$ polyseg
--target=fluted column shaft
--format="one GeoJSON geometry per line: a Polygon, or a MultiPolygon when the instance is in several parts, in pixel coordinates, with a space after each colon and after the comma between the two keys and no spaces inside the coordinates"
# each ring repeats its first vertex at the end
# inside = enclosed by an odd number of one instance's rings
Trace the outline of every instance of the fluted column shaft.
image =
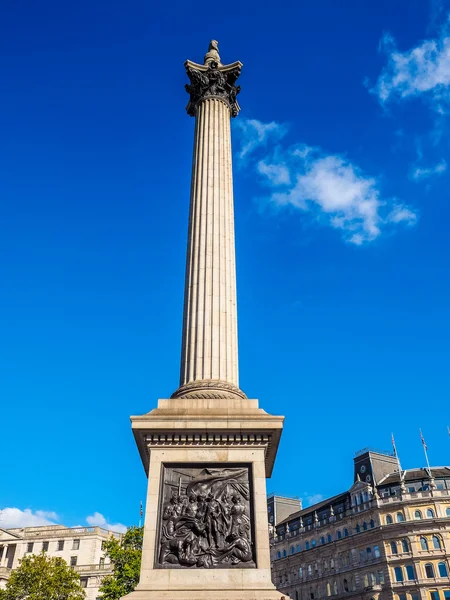
{"type": "Polygon", "coordinates": [[[180,386],[193,382],[216,381],[227,383],[238,388],[237,311],[236,300],[236,282],[232,170],[230,119],[230,106],[220,98],[210,97],[199,103],[196,109],[196,117],[192,175],[184,308],[180,386]]]}

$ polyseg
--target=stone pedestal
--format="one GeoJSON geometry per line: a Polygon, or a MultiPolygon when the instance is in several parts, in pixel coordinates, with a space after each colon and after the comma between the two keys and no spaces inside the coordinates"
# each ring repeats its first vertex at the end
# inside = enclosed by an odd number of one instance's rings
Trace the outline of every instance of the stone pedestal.
{"type": "MultiPolygon", "coordinates": [[[[284,417],[272,416],[258,408],[258,401],[246,399],[171,399],[158,401],[158,408],[145,415],[132,417],[133,432],[148,476],[148,482],[141,575],[139,584],[134,592],[126,596],[126,600],[194,600],[279,600],[281,595],[273,586],[271,579],[266,492],[266,477],[271,475],[284,417]],[[168,505],[163,503],[165,473],[174,466],[181,473],[193,466],[202,471],[249,471],[249,499],[245,517],[249,519],[252,558],[233,564],[233,556],[209,568],[195,565],[189,566],[168,563],[161,565],[161,528],[169,519],[164,520],[164,511],[168,505]]],[[[179,482],[180,490],[185,493],[187,480],[179,482]]],[[[239,483],[231,480],[236,489],[239,483]]],[[[229,542],[223,541],[224,546],[230,546],[229,542]]],[[[174,557],[178,553],[174,547],[174,557]]]]}

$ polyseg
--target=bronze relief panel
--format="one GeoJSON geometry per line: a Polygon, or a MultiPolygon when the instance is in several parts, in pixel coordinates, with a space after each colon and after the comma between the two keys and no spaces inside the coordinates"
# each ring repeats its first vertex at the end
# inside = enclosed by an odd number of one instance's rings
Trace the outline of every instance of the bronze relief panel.
{"type": "Polygon", "coordinates": [[[251,471],[251,465],[199,465],[167,464],[162,466],[157,542],[155,558],[155,568],[256,568],[253,525],[253,507],[251,471]]]}

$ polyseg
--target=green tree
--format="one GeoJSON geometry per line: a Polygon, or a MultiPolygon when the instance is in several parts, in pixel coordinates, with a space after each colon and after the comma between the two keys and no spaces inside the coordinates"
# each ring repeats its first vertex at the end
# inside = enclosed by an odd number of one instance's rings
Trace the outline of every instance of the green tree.
{"type": "Polygon", "coordinates": [[[0,595],[0,600],[82,600],[86,597],[84,591],[80,586],[80,576],[60,557],[49,557],[44,554],[24,556],[19,565],[11,574],[5,588],[0,595]]]}
{"type": "Polygon", "coordinates": [[[110,558],[113,568],[113,573],[104,577],[99,591],[103,600],[117,600],[134,590],[139,580],[141,561],[143,534],[143,528],[134,526],[129,528],[123,537],[119,539],[111,536],[105,543],[105,554],[110,558]]]}

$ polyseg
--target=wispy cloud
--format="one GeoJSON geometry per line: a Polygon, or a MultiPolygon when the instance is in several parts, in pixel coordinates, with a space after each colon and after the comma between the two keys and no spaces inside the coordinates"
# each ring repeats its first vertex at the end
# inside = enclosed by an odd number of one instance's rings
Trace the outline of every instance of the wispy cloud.
{"type": "Polygon", "coordinates": [[[239,159],[243,160],[255,150],[259,146],[266,146],[269,142],[274,143],[283,137],[287,131],[287,126],[274,122],[266,123],[253,119],[241,119],[235,122],[235,126],[242,134],[241,139],[244,140],[238,154],[239,159]]]}
{"type": "MultiPolygon", "coordinates": [[[[26,509],[22,510],[15,507],[0,509],[0,528],[6,529],[11,528],[33,527],[51,525],[62,525],[61,520],[57,513],[49,511],[26,509]]],[[[126,532],[127,527],[120,523],[110,524],[101,513],[96,512],[92,515],[86,517],[86,523],[91,526],[99,526],[112,531],[121,533],[126,532]]]]}
{"type": "Polygon", "coordinates": [[[252,164],[259,175],[261,184],[269,191],[269,199],[272,204],[279,207],[290,207],[309,214],[319,222],[339,230],[346,241],[357,246],[374,240],[390,227],[400,223],[411,225],[415,223],[417,217],[413,209],[400,204],[396,200],[382,197],[378,180],[366,174],[354,163],[344,156],[335,154],[328,154],[321,149],[303,144],[288,145],[281,142],[287,130],[286,125],[271,123],[270,132],[277,131],[278,144],[268,144],[267,136],[261,143],[259,132],[267,130],[265,124],[254,119],[250,121],[243,120],[239,128],[241,148],[238,155],[242,160],[242,149],[245,149],[244,157],[247,164],[252,164]]]}
{"type": "Polygon", "coordinates": [[[86,522],[91,526],[97,526],[102,527],[111,531],[120,533],[124,533],[127,531],[127,527],[120,523],[110,524],[106,519],[101,513],[95,512],[94,514],[87,517],[86,522]]]}
{"type": "Polygon", "coordinates": [[[324,499],[323,495],[319,493],[315,493],[317,494],[312,494],[306,495],[305,502],[305,507],[311,506],[320,502],[324,499]]]}
{"type": "Polygon", "coordinates": [[[394,37],[388,33],[384,35],[380,43],[380,51],[386,55],[387,61],[376,83],[371,90],[379,99],[382,104],[397,100],[397,101],[413,97],[421,97],[429,102],[438,113],[447,113],[450,106],[450,40],[448,24],[448,19],[446,24],[440,31],[438,36],[432,39],[425,40],[416,46],[403,52],[398,50],[394,37]]]}
{"type": "Polygon", "coordinates": [[[417,166],[413,168],[410,176],[413,180],[418,181],[430,178],[430,177],[443,174],[447,169],[447,164],[445,160],[441,160],[441,161],[434,165],[426,168],[417,166]]]}
{"type": "Polygon", "coordinates": [[[38,510],[36,511],[29,509],[22,510],[14,507],[11,507],[0,510],[0,528],[17,528],[38,526],[51,525],[57,524],[58,516],[55,512],[38,510]]]}

